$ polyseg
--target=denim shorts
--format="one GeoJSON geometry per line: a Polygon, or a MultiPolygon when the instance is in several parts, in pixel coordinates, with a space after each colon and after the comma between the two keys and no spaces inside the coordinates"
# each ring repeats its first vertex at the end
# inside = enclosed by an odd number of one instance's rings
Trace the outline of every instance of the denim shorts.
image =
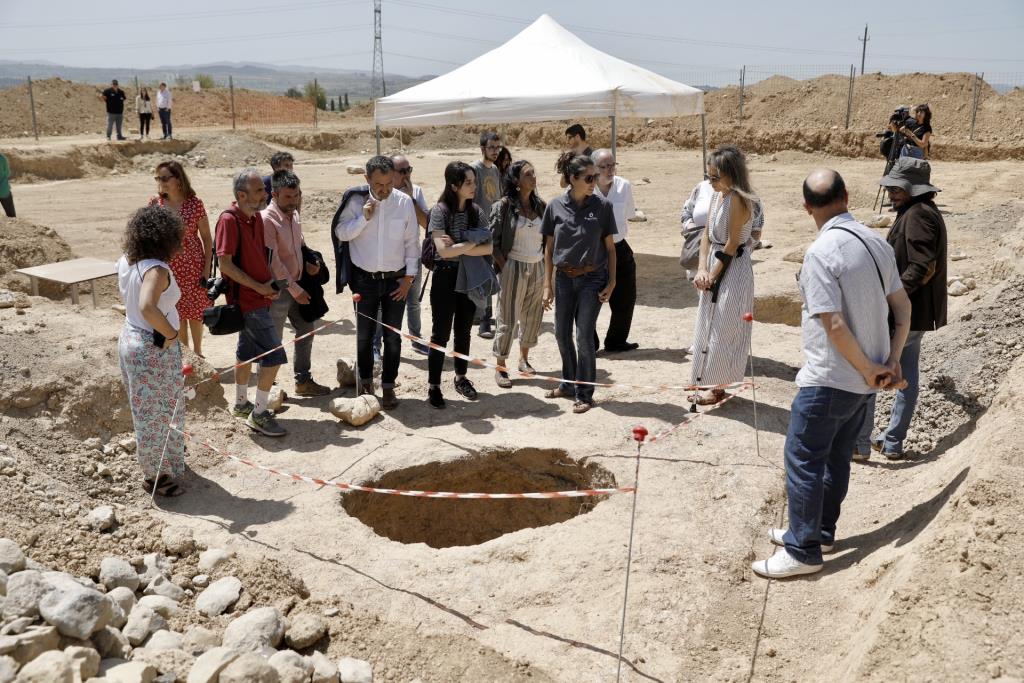
{"type": "Polygon", "coordinates": [[[274,348],[281,345],[281,340],[278,336],[271,316],[269,306],[244,313],[244,328],[240,333],[236,353],[236,357],[239,362],[251,359],[272,349],[276,350],[258,360],[261,367],[271,367],[283,365],[288,361],[285,351],[280,348],[274,348]]]}

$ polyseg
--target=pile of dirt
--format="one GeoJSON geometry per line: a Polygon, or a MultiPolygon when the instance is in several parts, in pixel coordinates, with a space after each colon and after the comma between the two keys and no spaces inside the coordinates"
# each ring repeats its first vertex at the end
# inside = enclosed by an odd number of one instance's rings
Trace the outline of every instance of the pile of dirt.
{"type": "Polygon", "coordinates": [[[249,134],[241,133],[237,134],[220,134],[200,136],[200,141],[192,150],[192,156],[201,156],[205,158],[205,165],[209,167],[234,168],[239,169],[245,166],[257,166],[262,171],[264,166],[269,173],[269,158],[277,150],[249,134]]]}
{"type": "Polygon", "coordinates": [[[160,161],[173,157],[183,158],[196,145],[196,141],[180,140],[164,141],[129,141],[114,145],[108,144],[81,145],[62,149],[21,149],[4,151],[10,163],[11,177],[21,183],[33,182],[43,180],[65,180],[137,170],[144,161],[144,168],[152,168],[160,161]]]}
{"type": "Polygon", "coordinates": [[[293,149],[308,151],[336,151],[344,148],[351,136],[335,132],[319,131],[303,133],[294,132],[284,133],[259,133],[258,137],[271,143],[293,149]]]}
{"type": "MultiPolygon", "coordinates": [[[[33,223],[23,218],[12,220],[0,214],[0,288],[24,292],[30,292],[28,277],[12,272],[17,269],[32,267],[73,258],[72,252],[68,244],[51,228],[33,223]]],[[[40,294],[54,297],[63,296],[63,286],[41,281],[39,288],[40,294]]]]}

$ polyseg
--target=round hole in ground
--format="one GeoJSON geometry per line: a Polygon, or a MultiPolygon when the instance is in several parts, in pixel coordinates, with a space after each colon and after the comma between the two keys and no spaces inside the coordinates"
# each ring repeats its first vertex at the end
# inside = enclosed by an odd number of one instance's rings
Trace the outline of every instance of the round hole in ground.
{"type": "MultiPolygon", "coordinates": [[[[556,524],[591,511],[604,497],[549,499],[437,499],[376,494],[355,491],[342,494],[342,507],[381,536],[403,543],[424,543],[435,548],[475,545],[518,530],[556,524]]],[[[614,474],[597,464],[574,459],[563,450],[524,448],[488,452],[445,462],[432,462],[389,472],[378,478],[364,483],[367,487],[427,491],[502,493],[542,492],[617,487],[614,474]]]]}

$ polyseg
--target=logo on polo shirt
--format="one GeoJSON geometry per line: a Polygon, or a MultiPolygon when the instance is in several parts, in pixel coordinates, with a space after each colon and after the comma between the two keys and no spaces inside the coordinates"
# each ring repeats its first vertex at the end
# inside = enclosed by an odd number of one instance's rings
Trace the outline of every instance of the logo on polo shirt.
{"type": "Polygon", "coordinates": [[[596,216],[592,210],[591,212],[589,212],[585,218],[585,220],[596,220],[596,216]]]}

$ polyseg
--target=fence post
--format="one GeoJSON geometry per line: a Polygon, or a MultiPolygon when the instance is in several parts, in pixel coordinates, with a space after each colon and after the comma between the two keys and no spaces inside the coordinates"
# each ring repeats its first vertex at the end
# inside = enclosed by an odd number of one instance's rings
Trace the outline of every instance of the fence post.
{"type": "Polygon", "coordinates": [[[231,114],[232,130],[236,130],[236,117],[234,97],[233,76],[229,75],[230,106],[231,110],[231,114]]]}
{"type": "Polygon", "coordinates": [[[979,76],[976,72],[973,86],[971,122],[970,127],[969,140],[974,140],[974,136],[977,110],[980,97],[980,81],[983,77],[983,73],[979,76]]]}
{"type": "Polygon", "coordinates": [[[27,77],[27,83],[31,114],[34,138],[38,141],[39,138],[38,131],[36,113],[34,102],[34,97],[31,77],[27,77]]]}
{"type": "Polygon", "coordinates": [[[855,76],[855,65],[851,65],[850,70],[847,106],[845,124],[845,129],[848,130],[850,126],[853,95],[855,76]]]}
{"type": "Polygon", "coordinates": [[[137,95],[138,95],[140,91],[139,84],[139,79],[137,75],[135,75],[134,78],[135,91],[137,95]]]}
{"type": "Polygon", "coordinates": [[[744,93],[745,85],[745,64],[740,71],[739,105],[739,119],[742,120],[743,116],[744,93]]]}
{"type": "Polygon", "coordinates": [[[313,94],[313,127],[317,129],[318,119],[318,111],[317,113],[318,105],[319,92],[318,83],[318,79],[314,78],[313,85],[314,83],[313,94]]]}

